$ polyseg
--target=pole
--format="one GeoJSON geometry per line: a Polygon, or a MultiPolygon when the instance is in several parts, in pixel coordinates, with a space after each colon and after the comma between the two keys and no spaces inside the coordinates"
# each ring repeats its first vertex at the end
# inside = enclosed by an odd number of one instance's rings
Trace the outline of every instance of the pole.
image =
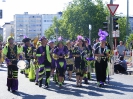
{"type": "Polygon", "coordinates": [[[129,32],[128,34],[129,30],[128,32],[129,28],[128,29],[129,25],[128,27],[129,23],[129,0],[127,0],[127,17],[126,30],[126,35],[129,36],[129,32]]]}
{"type": "MultiPolygon", "coordinates": [[[[109,35],[110,39],[109,40],[112,51],[113,49],[113,39],[112,35],[113,29],[113,17],[111,13],[110,14],[110,26],[109,33],[110,37],[109,35]]],[[[110,4],[113,4],[113,0],[110,0],[110,4]]]]}

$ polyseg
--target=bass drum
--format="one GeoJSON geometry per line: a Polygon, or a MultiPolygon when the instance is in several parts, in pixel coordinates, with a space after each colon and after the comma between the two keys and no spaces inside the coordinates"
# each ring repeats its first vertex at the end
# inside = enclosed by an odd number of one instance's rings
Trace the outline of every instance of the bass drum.
{"type": "Polygon", "coordinates": [[[26,60],[20,60],[19,62],[18,60],[17,67],[22,70],[25,69],[29,67],[29,62],[26,60]]]}

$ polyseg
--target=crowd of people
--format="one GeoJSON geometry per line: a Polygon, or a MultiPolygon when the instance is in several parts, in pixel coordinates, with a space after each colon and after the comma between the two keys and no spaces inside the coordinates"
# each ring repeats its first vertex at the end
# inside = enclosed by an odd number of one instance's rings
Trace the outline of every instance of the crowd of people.
{"type": "Polygon", "coordinates": [[[85,84],[89,84],[88,80],[91,79],[91,68],[95,68],[96,78],[98,87],[102,87],[106,83],[106,79],[108,74],[107,70],[108,66],[108,62],[110,62],[111,51],[110,53],[111,49],[109,45],[106,40],[107,35],[109,34],[107,32],[100,29],[98,33],[99,39],[96,39],[96,41],[93,47],[90,44],[90,40],[80,35],[78,35],[76,40],[75,41],[75,42],[69,40],[65,41],[64,41],[62,37],[58,37],[58,41],[54,42],[49,40],[45,37],[44,36],[40,38],[32,40],[30,38],[26,37],[22,40],[23,44],[14,44],[14,38],[11,36],[8,37],[7,42],[2,50],[3,59],[6,62],[8,71],[7,82],[8,91],[16,92],[14,91],[18,90],[18,71],[19,67],[17,65],[20,60],[26,60],[26,66],[27,67],[22,70],[20,70],[21,73],[25,75],[25,77],[29,78],[30,81],[34,81],[36,86],[37,85],[40,87],[42,87],[44,75],[45,75],[45,84],[46,88],[48,88],[50,83],[50,77],[52,76],[54,81],[59,85],[59,88],[62,88],[62,86],[65,80],[65,76],[66,70],[68,74],[68,78],[71,82],[73,72],[76,76],[76,87],[82,87],[83,79],[85,84]]]}

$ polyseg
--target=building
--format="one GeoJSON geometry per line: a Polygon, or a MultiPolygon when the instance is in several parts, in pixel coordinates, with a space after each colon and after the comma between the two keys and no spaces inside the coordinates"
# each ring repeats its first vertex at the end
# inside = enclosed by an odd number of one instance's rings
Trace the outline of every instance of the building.
{"type": "Polygon", "coordinates": [[[130,28],[133,34],[133,16],[130,16],[129,18],[130,28]]]}
{"type": "Polygon", "coordinates": [[[3,26],[3,41],[6,42],[7,41],[7,37],[10,36],[14,36],[14,22],[12,21],[10,22],[6,22],[3,26]]]}
{"type": "Polygon", "coordinates": [[[42,17],[42,35],[44,35],[46,30],[53,24],[53,21],[54,17],[58,17],[56,18],[59,19],[62,17],[62,12],[58,12],[57,14],[43,14],[42,17]]]}
{"type": "Polygon", "coordinates": [[[20,42],[18,41],[22,41],[23,37],[26,36],[32,39],[36,37],[37,36],[42,34],[42,15],[38,14],[28,14],[28,12],[23,13],[25,14],[15,14],[14,17],[14,29],[15,37],[15,41],[20,42]]]}
{"type": "Polygon", "coordinates": [[[3,36],[3,29],[4,28],[0,27],[0,35],[3,36]]]}

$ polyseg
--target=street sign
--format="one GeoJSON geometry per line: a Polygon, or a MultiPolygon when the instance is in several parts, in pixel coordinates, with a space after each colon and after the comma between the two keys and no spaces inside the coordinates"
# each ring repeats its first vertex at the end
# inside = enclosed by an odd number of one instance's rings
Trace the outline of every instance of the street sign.
{"type": "Polygon", "coordinates": [[[112,15],[114,15],[119,5],[120,4],[107,4],[108,7],[112,15]]]}
{"type": "Polygon", "coordinates": [[[113,37],[120,37],[120,31],[118,30],[114,31],[113,32],[113,37]]]}

